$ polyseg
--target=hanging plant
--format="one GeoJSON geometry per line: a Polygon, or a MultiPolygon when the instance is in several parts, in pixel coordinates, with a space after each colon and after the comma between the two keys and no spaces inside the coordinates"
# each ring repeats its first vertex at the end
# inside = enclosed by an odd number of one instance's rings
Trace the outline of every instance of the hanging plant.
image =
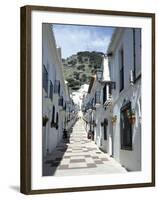
{"type": "Polygon", "coordinates": [[[112,121],[113,124],[115,124],[117,120],[117,115],[113,116],[111,121],[112,121]]]}
{"type": "Polygon", "coordinates": [[[129,109],[127,109],[126,112],[128,119],[131,119],[131,110],[129,109]]]}
{"type": "Polygon", "coordinates": [[[133,108],[131,111],[130,109],[128,113],[127,111],[127,116],[129,120],[130,123],[133,124],[134,124],[136,119],[135,110],[133,108]]]}
{"type": "Polygon", "coordinates": [[[134,124],[136,119],[135,112],[133,108],[131,115],[131,123],[134,124]]]}
{"type": "Polygon", "coordinates": [[[47,116],[45,116],[47,115],[43,116],[42,120],[43,124],[43,126],[47,126],[46,125],[48,121],[49,120],[47,116]]]}

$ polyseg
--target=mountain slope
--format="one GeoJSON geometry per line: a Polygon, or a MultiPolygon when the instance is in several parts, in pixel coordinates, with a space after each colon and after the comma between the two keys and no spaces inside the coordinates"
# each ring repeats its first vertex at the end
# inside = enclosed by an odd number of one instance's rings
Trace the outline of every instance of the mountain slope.
{"type": "Polygon", "coordinates": [[[89,84],[90,79],[95,70],[101,67],[102,59],[102,53],[100,52],[94,52],[96,51],[91,52],[87,51],[82,51],[84,52],[79,52],[76,54],[71,56],[66,59],[62,59],[64,67],[64,74],[65,80],[69,81],[68,82],[68,86],[73,90],[76,90],[80,88],[81,85],[85,84],[89,84]]]}

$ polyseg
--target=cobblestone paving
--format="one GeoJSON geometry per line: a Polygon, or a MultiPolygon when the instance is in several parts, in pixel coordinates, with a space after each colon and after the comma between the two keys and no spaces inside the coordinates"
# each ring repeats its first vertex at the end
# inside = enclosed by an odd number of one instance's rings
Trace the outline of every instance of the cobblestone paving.
{"type": "Polygon", "coordinates": [[[81,119],[76,122],[76,123],[70,136],[69,140],[63,140],[56,148],[52,155],[47,156],[47,157],[44,162],[43,169],[43,175],[46,176],[55,175],[53,176],[82,175],[95,174],[118,173],[126,173],[126,170],[117,162],[112,158],[107,155],[107,154],[102,152],[96,145],[93,141],[87,139],[87,135],[83,125],[83,121],[81,119]]]}

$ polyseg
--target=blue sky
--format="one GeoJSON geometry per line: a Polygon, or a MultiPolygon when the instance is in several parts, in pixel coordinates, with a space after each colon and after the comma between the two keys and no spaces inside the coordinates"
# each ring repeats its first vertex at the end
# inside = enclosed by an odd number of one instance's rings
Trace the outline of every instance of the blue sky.
{"type": "Polygon", "coordinates": [[[107,48],[111,38],[114,28],[109,27],[91,26],[63,25],[53,24],[53,29],[56,41],[56,45],[62,48],[62,58],[66,58],[80,51],[99,51],[105,53],[106,53],[107,48]]]}

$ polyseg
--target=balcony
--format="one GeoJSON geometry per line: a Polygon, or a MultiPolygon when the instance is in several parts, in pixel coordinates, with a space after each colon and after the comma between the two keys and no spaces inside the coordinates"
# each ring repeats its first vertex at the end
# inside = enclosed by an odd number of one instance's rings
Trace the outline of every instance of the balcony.
{"type": "Polygon", "coordinates": [[[111,107],[112,105],[112,97],[111,96],[105,101],[104,105],[105,109],[107,107],[111,107]]]}

